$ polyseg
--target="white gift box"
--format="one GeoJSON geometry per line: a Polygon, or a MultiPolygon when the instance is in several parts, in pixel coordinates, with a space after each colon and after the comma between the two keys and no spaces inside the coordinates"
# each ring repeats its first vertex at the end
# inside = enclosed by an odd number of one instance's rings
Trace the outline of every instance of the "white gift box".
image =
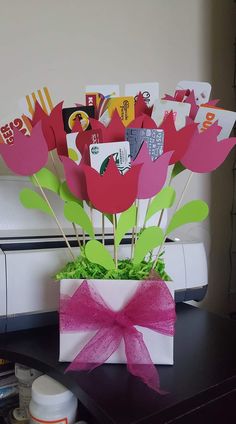
{"type": "MultiPolygon", "coordinates": [[[[104,300],[109,307],[115,311],[122,309],[133,296],[142,281],[138,280],[87,280],[88,284],[96,290],[104,300]]],[[[139,326],[134,326],[138,331],[142,333],[144,341],[154,364],[160,364],[173,365],[173,336],[169,336],[161,334],[150,329],[139,326]]],[[[96,333],[98,331],[80,331],[76,332],[60,332],[60,354],[59,361],[64,362],[72,362],[75,357],[96,333]]],[[[72,296],[85,279],[65,279],[60,281],[60,297],[72,296]]],[[[124,346],[124,341],[122,340],[117,350],[116,350],[105,363],[127,363],[124,346]]],[[[173,298],[174,292],[173,282],[166,282],[168,288],[173,298]]]]}

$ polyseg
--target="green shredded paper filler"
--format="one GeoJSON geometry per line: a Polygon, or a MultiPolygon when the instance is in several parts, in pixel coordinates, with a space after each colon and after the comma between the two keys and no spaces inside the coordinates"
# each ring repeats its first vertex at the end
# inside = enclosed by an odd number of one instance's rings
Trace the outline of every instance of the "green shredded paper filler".
{"type": "MultiPolygon", "coordinates": [[[[117,269],[107,270],[100,265],[90,262],[86,257],[83,250],[81,250],[81,254],[74,262],[70,262],[60,271],[55,276],[56,280],[69,279],[107,279],[130,280],[142,280],[147,279],[150,273],[154,261],[153,261],[150,254],[150,260],[144,260],[138,264],[134,265],[131,259],[126,259],[118,260],[118,265],[117,269]]],[[[160,278],[165,281],[170,281],[171,279],[165,271],[165,264],[163,258],[163,252],[162,252],[155,267],[155,271],[159,274],[160,278]]]]}

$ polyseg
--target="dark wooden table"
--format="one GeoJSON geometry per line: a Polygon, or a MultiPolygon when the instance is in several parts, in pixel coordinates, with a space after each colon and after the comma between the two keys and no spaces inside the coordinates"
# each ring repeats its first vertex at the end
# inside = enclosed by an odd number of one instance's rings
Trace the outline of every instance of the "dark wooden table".
{"type": "Polygon", "coordinates": [[[70,388],[77,396],[80,401],[89,411],[91,415],[91,422],[106,424],[156,424],[163,423],[190,424],[232,423],[236,422],[236,322],[184,304],[177,304],[177,321],[175,341],[175,366],[158,366],[162,387],[170,392],[163,397],[149,389],[137,379],[131,376],[124,365],[104,365],[89,373],[81,372],[75,372],[64,374],[66,364],[58,363],[58,343],[59,339],[57,327],[49,327],[42,329],[24,331],[0,336],[0,357],[4,357],[38,369],[50,375],[70,388]]]}

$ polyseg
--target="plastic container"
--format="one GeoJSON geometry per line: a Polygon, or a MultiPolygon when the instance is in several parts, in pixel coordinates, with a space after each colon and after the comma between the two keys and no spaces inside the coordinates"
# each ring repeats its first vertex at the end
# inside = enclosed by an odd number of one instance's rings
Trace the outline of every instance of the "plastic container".
{"type": "Polygon", "coordinates": [[[76,419],[77,407],[77,400],[74,394],[61,384],[53,379],[46,375],[42,375],[33,382],[32,389],[32,398],[29,406],[30,420],[31,424],[53,423],[54,424],[74,424],[76,419]]]}
{"type": "Polygon", "coordinates": [[[37,370],[28,367],[21,364],[15,363],[15,375],[18,381],[19,395],[19,407],[13,411],[13,415],[14,419],[21,421],[21,420],[25,420],[29,418],[29,412],[28,414],[29,405],[31,398],[31,390],[33,381],[41,375],[43,374],[37,370]]]}

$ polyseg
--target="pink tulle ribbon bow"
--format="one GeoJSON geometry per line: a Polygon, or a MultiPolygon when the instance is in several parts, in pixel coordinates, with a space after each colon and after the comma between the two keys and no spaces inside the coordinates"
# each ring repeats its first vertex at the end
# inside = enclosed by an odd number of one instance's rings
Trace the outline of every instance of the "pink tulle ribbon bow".
{"type": "Polygon", "coordinates": [[[148,280],[141,283],[133,296],[124,307],[124,308],[116,312],[109,308],[97,291],[84,280],[72,296],[65,296],[61,299],[60,310],[60,332],[89,331],[99,330],[96,333],[82,349],[74,359],[67,370],[90,370],[104,363],[118,348],[122,339],[124,340],[128,371],[135,376],[139,377],[147,385],[159,393],[165,393],[160,388],[159,376],[157,370],[152,361],[148,350],[143,339],[143,334],[134,327],[137,326],[145,327],[168,336],[173,336],[174,332],[174,325],[176,317],[174,301],[165,282],[161,280],[148,280]]]}

